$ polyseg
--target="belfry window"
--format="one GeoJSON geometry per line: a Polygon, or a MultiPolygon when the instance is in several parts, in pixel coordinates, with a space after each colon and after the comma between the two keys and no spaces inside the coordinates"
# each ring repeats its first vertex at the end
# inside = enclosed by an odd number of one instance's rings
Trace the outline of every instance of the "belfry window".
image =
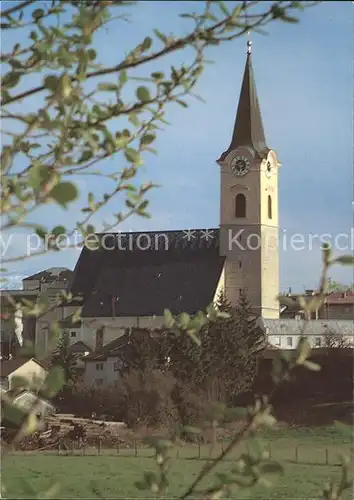
{"type": "Polygon", "coordinates": [[[272,219],[272,199],[270,195],[268,195],[268,218],[271,219],[272,219]]]}
{"type": "Polygon", "coordinates": [[[240,193],[236,195],[235,202],[235,217],[240,218],[245,218],[246,216],[246,198],[244,194],[240,193]]]}

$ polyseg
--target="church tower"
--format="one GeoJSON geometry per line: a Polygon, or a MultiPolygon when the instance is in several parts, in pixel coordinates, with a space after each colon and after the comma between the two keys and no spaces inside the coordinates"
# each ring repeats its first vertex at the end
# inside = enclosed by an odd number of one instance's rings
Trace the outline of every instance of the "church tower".
{"type": "Polygon", "coordinates": [[[223,277],[223,287],[231,303],[236,304],[241,292],[245,291],[254,308],[255,313],[266,319],[279,319],[279,305],[277,299],[279,291],[279,246],[278,207],[278,170],[280,165],[275,152],[267,147],[256,89],[251,58],[251,41],[248,41],[246,62],[235,122],[230,146],[217,161],[221,170],[220,225],[220,250],[222,255],[226,256],[223,277]]]}

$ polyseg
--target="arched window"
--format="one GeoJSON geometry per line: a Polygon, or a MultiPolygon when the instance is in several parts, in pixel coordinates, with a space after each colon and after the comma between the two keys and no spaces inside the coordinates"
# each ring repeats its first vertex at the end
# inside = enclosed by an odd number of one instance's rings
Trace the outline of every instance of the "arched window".
{"type": "Polygon", "coordinates": [[[268,195],[268,218],[271,219],[272,219],[272,199],[270,195],[268,195]]]}
{"type": "Polygon", "coordinates": [[[236,195],[235,202],[235,217],[240,218],[245,218],[246,216],[246,198],[244,194],[240,193],[236,195]]]}

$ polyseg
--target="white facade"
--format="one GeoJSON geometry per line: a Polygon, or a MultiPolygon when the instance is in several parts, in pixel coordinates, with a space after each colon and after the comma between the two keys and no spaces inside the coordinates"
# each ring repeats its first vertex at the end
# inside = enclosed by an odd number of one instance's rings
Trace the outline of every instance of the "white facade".
{"type": "Polygon", "coordinates": [[[262,320],[263,326],[269,343],[274,346],[281,349],[296,349],[301,336],[306,336],[312,348],[317,348],[326,347],[326,338],[329,334],[333,334],[337,336],[341,336],[343,340],[350,344],[354,347],[354,323],[350,320],[310,320],[303,332],[304,324],[303,320],[289,319],[280,319],[278,320],[262,320]]]}
{"type": "Polygon", "coordinates": [[[108,356],[105,361],[85,361],[85,366],[84,381],[85,385],[90,386],[95,386],[97,387],[102,386],[106,387],[114,385],[120,378],[120,374],[119,370],[121,366],[121,362],[119,358],[114,356],[108,356]]]}

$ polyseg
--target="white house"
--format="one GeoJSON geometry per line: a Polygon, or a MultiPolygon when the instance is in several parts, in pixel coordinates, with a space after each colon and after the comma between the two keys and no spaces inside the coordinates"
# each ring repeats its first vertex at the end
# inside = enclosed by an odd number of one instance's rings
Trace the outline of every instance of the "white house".
{"type": "Polygon", "coordinates": [[[304,335],[307,337],[312,348],[317,348],[326,347],[326,337],[330,334],[342,337],[346,342],[354,347],[354,322],[351,320],[310,320],[306,326],[305,332],[303,330],[304,324],[303,320],[293,319],[284,319],[275,320],[261,320],[269,343],[274,346],[281,349],[295,349],[301,336],[304,335]]]}
{"type": "Polygon", "coordinates": [[[120,350],[127,342],[127,335],[117,338],[104,346],[97,352],[87,355],[84,359],[85,366],[84,377],[84,383],[89,386],[105,386],[105,387],[114,385],[119,379],[121,375],[120,370],[122,366],[122,360],[120,354],[120,350]]]}
{"type": "Polygon", "coordinates": [[[12,390],[15,384],[15,378],[23,378],[36,385],[44,381],[48,373],[45,367],[38,361],[33,358],[29,359],[17,358],[12,358],[14,359],[2,360],[0,365],[1,379],[1,387],[6,390],[12,390]]]}

